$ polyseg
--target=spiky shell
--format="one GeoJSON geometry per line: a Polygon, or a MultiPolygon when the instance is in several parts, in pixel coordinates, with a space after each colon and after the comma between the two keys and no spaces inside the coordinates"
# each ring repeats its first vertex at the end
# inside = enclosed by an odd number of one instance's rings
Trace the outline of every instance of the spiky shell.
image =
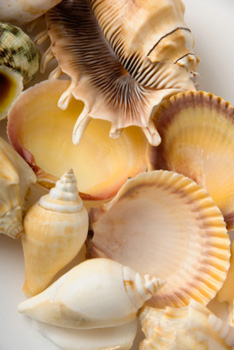
{"type": "MultiPolygon", "coordinates": [[[[0,23],[0,64],[11,68],[21,74],[24,80],[24,84],[26,84],[35,78],[39,68],[39,59],[40,55],[39,51],[33,43],[29,36],[20,28],[12,24],[4,23],[0,23]]],[[[0,8],[0,14],[1,12],[1,6],[0,8]]]]}
{"type": "Polygon", "coordinates": [[[107,259],[91,259],[83,262],[75,267],[64,275],[42,293],[19,304],[18,311],[23,313],[36,320],[54,325],[71,328],[85,329],[96,328],[111,327],[116,326],[130,322],[134,320],[139,309],[152,295],[158,291],[165,282],[163,280],[149,277],[149,275],[142,276],[133,270],[114,261],[107,259]]]}
{"type": "Polygon", "coordinates": [[[178,307],[189,304],[191,297],[204,304],[208,303],[216,294],[223,284],[229,267],[230,243],[221,212],[206,191],[190,179],[174,172],[160,170],[141,174],[125,183],[113,200],[107,203],[100,208],[93,209],[90,214],[91,223],[94,235],[89,244],[88,251],[91,257],[105,257],[113,259],[142,273],[148,273],[153,276],[158,276],[167,280],[166,284],[148,303],[156,307],[174,306],[178,307]]]}
{"type": "Polygon", "coordinates": [[[152,349],[157,350],[213,350],[232,350],[234,345],[233,336],[234,328],[231,328],[220,319],[216,318],[206,307],[192,300],[187,307],[177,308],[166,307],[164,310],[151,308],[145,308],[141,313],[140,318],[143,332],[144,332],[146,339],[141,342],[139,349],[144,350],[152,349]]]}
{"type": "Polygon", "coordinates": [[[234,167],[230,161],[234,156],[234,108],[227,102],[221,98],[209,93],[201,91],[195,92],[186,92],[173,96],[169,100],[162,104],[154,116],[155,124],[160,134],[162,141],[158,148],[149,146],[147,152],[148,166],[149,170],[162,169],[175,171],[191,178],[206,189],[222,212],[227,225],[228,230],[234,229],[234,167]]]}
{"type": "Polygon", "coordinates": [[[24,208],[25,197],[31,183],[35,183],[36,179],[35,175],[29,166],[7,142],[0,138],[0,186],[1,190],[0,195],[0,232],[5,234],[13,238],[19,238],[22,234],[23,230],[22,221],[22,216],[24,208]]]}
{"type": "Polygon", "coordinates": [[[193,39],[183,20],[184,6],[180,0],[167,1],[163,0],[159,1],[111,1],[80,0],[76,1],[63,1],[47,13],[48,33],[51,39],[51,46],[45,56],[45,61],[55,56],[62,72],[66,73],[71,79],[71,84],[58,101],[59,108],[66,109],[72,96],[83,101],[85,105],[84,111],[79,117],[74,127],[73,134],[73,142],[78,144],[87,124],[93,118],[98,118],[110,121],[112,125],[109,136],[117,137],[122,129],[130,125],[140,126],[151,144],[156,145],[160,144],[160,138],[152,121],[152,112],[161,102],[165,98],[180,91],[194,90],[195,86],[191,77],[197,64],[197,59],[193,54],[193,39]],[[179,57],[175,57],[174,42],[179,48],[179,57]],[[164,36],[168,36],[164,43],[167,49],[159,48],[164,41],[164,36]],[[169,37],[172,31],[177,38],[169,37]],[[182,56],[187,63],[180,62],[182,56]]]}
{"type": "Polygon", "coordinates": [[[0,21],[21,25],[32,21],[43,15],[48,10],[60,2],[62,0],[33,0],[29,1],[21,0],[1,0],[0,5],[0,21]]]}
{"type": "Polygon", "coordinates": [[[72,170],[68,170],[63,176],[50,191],[50,193],[41,197],[39,201],[32,206],[27,212],[24,219],[24,233],[22,240],[25,263],[25,281],[23,289],[24,293],[28,296],[32,296],[44,290],[52,280],[52,278],[76,256],[85,242],[88,231],[88,215],[78,194],[77,184],[72,170]]]}

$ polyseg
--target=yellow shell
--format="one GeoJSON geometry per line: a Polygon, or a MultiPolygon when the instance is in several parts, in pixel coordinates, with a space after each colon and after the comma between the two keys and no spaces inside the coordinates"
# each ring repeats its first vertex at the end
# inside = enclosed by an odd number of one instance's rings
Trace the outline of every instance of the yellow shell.
{"type": "Polygon", "coordinates": [[[148,273],[153,276],[159,276],[167,281],[166,285],[148,302],[157,307],[173,306],[180,307],[188,304],[191,298],[195,299],[203,304],[208,303],[213,298],[224,282],[229,267],[230,243],[221,212],[206,191],[190,179],[176,173],[161,170],[147,173],[143,173],[128,181],[111,201],[102,206],[91,211],[90,217],[94,235],[89,244],[89,256],[94,257],[105,257],[113,259],[142,273],[148,273]]]}
{"type": "Polygon", "coordinates": [[[69,81],[55,80],[46,81],[26,90],[14,104],[9,112],[7,130],[9,138],[13,146],[19,153],[33,168],[41,185],[51,188],[67,169],[72,167],[78,182],[82,199],[107,199],[113,197],[128,177],[132,177],[146,169],[145,156],[147,141],[141,130],[135,127],[126,128],[121,136],[116,140],[108,138],[108,131],[111,125],[107,121],[99,120],[94,120],[90,123],[80,144],[76,146],[72,143],[71,136],[74,123],[78,115],[82,113],[84,106],[81,101],[72,100],[67,110],[63,111],[56,106],[57,102],[61,93],[69,85],[69,81]]]}
{"type": "Polygon", "coordinates": [[[85,108],[75,124],[73,132],[73,140],[75,144],[79,143],[85,128],[92,118],[99,118],[110,121],[112,125],[110,132],[110,137],[118,137],[123,128],[132,125],[141,127],[151,144],[156,145],[160,144],[160,138],[152,121],[152,113],[163,99],[181,91],[192,90],[196,89],[195,79],[198,60],[193,52],[194,40],[191,32],[184,22],[184,6],[181,0],[138,0],[134,1],[120,0],[86,0],[82,1],[63,1],[46,14],[48,31],[51,41],[51,45],[42,60],[42,66],[54,57],[57,59],[60,71],[67,74],[71,79],[71,84],[64,92],[57,103],[60,108],[66,109],[72,96],[83,101],[85,108]]]}
{"type": "Polygon", "coordinates": [[[149,170],[162,169],[175,171],[191,178],[206,189],[222,212],[227,225],[228,230],[234,229],[234,167],[231,160],[234,156],[234,108],[228,103],[221,98],[202,91],[195,92],[186,92],[173,96],[169,100],[162,104],[154,116],[155,124],[160,134],[162,141],[158,148],[149,146],[147,153],[148,165],[149,170]]]}
{"type": "Polygon", "coordinates": [[[22,215],[25,208],[24,207],[25,197],[31,184],[36,182],[36,178],[33,172],[29,166],[7,142],[0,138],[0,214],[0,233],[3,233],[13,238],[19,238],[22,234],[23,230],[22,221],[22,215]]]}
{"type": "Polygon", "coordinates": [[[22,236],[25,264],[25,281],[23,289],[24,293],[28,296],[32,296],[44,290],[56,274],[72,260],[78,253],[85,241],[88,231],[88,215],[78,194],[76,179],[71,169],[63,175],[63,176],[50,191],[50,193],[41,197],[39,201],[29,208],[24,219],[24,235],[22,236]]]}

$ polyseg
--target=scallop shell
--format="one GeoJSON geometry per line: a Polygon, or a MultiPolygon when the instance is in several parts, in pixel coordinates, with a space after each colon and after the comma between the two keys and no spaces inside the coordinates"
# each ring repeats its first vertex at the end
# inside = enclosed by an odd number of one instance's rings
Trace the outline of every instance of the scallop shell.
{"type": "Polygon", "coordinates": [[[0,21],[8,22],[20,25],[30,22],[36,19],[42,15],[51,8],[59,3],[62,0],[27,0],[29,1],[21,0],[1,0],[0,7],[0,21]]]}
{"type": "Polygon", "coordinates": [[[228,302],[229,315],[229,319],[228,320],[231,325],[234,326],[234,241],[231,246],[231,251],[230,268],[229,268],[226,280],[225,279],[224,284],[217,294],[218,300],[221,302],[228,302]]]}
{"type": "Polygon", "coordinates": [[[94,329],[74,329],[68,328],[58,327],[43,323],[35,321],[36,327],[42,335],[46,337],[56,345],[65,350],[110,350],[114,349],[123,350],[127,350],[131,348],[137,331],[137,320],[135,320],[126,324],[118,326],[94,329]]]}
{"type": "Polygon", "coordinates": [[[19,238],[22,234],[23,229],[22,222],[22,213],[24,209],[24,205],[25,197],[28,191],[30,184],[35,183],[36,178],[32,170],[27,164],[9,144],[0,137],[0,186],[1,190],[0,197],[0,233],[3,233],[13,238],[19,238]]]}
{"type": "Polygon", "coordinates": [[[177,308],[166,307],[164,310],[145,307],[140,316],[142,328],[146,338],[141,343],[139,349],[142,350],[152,349],[157,350],[188,350],[232,350],[234,345],[234,336],[233,338],[234,328],[230,327],[221,320],[216,317],[204,306],[192,300],[187,307],[177,308]]]}
{"type": "Polygon", "coordinates": [[[23,80],[22,76],[10,68],[5,66],[0,66],[0,120],[6,118],[7,116],[8,111],[15,100],[19,95],[23,89],[23,80]]]}
{"type": "Polygon", "coordinates": [[[81,329],[88,329],[118,326],[135,320],[137,312],[149,298],[161,288],[165,281],[156,278],[152,278],[148,275],[143,276],[128,267],[122,265],[117,262],[107,259],[91,259],[83,262],[75,267],[64,275],[43,292],[34,297],[24,301],[18,305],[18,311],[25,314],[35,320],[57,326],[81,329]]]}
{"type": "Polygon", "coordinates": [[[140,174],[126,183],[120,190],[115,198],[101,208],[93,209],[90,215],[94,235],[89,244],[89,257],[105,257],[113,259],[142,273],[148,273],[153,276],[158,276],[167,280],[166,285],[149,301],[150,305],[160,307],[171,306],[180,307],[188,304],[191,298],[205,304],[211,300],[223,284],[229,267],[230,243],[221,212],[217,207],[206,191],[190,179],[176,173],[161,170],[140,174]]]}
{"type": "Polygon", "coordinates": [[[161,105],[154,117],[157,128],[163,141],[157,149],[150,146],[147,152],[148,164],[149,170],[159,169],[163,169],[175,171],[191,178],[206,189],[222,212],[226,221],[228,230],[234,229],[234,168],[230,160],[234,155],[234,109],[229,103],[225,102],[222,98],[214,96],[213,94],[200,91],[201,92],[188,92],[176,95],[161,105]]]}
{"type": "Polygon", "coordinates": [[[82,111],[84,106],[81,101],[72,100],[67,110],[63,111],[56,106],[57,102],[63,90],[69,85],[69,81],[55,80],[43,82],[25,91],[12,107],[9,113],[7,130],[10,141],[13,146],[35,171],[39,183],[50,189],[69,167],[73,168],[75,176],[79,184],[79,188],[82,199],[107,199],[114,196],[127,178],[133,176],[146,169],[145,156],[147,141],[141,130],[135,127],[126,128],[118,140],[108,138],[108,131],[111,123],[101,120],[93,120],[89,125],[79,147],[72,144],[71,135],[74,123],[77,117],[82,111]]]}
{"type": "Polygon", "coordinates": [[[63,1],[46,14],[47,23],[51,44],[42,60],[42,67],[54,57],[57,59],[60,71],[67,74],[71,79],[71,83],[61,96],[58,102],[59,108],[66,109],[72,96],[83,101],[85,108],[77,120],[73,132],[73,140],[75,144],[79,143],[85,128],[92,118],[100,118],[111,122],[110,137],[118,137],[122,129],[132,125],[141,127],[151,144],[156,145],[160,144],[160,138],[152,121],[152,111],[160,104],[163,99],[181,91],[195,90],[194,78],[198,59],[193,52],[194,40],[190,31],[184,23],[184,5],[180,0],[140,1],[80,0],[78,1],[63,1]]]}
{"type": "MultiPolygon", "coordinates": [[[[20,28],[14,25],[0,22],[0,65],[6,66],[11,68],[21,74],[24,80],[24,85],[34,79],[39,69],[39,61],[40,55],[39,51],[33,43],[29,36],[20,28]]],[[[1,12],[1,4],[0,6],[0,14],[1,12]]]]}
{"type": "Polygon", "coordinates": [[[25,281],[23,289],[24,293],[28,296],[32,296],[38,294],[46,288],[56,274],[63,268],[78,254],[86,239],[88,231],[88,214],[78,194],[77,183],[72,170],[70,168],[62,177],[50,191],[50,193],[43,196],[27,211],[24,220],[24,233],[22,240],[25,263],[25,281]]]}

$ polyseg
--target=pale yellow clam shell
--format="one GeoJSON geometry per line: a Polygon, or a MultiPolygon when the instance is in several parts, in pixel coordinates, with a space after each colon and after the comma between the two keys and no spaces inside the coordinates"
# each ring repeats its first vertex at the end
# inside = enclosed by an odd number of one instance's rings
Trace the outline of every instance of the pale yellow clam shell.
{"type": "Polygon", "coordinates": [[[234,168],[232,160],[234,156],[234,108],[227,102],[221,98],[202,91],[195,92],[187,92],[176,95],[163,103],[154,116],[156,127],[160,134],[162,141],[158,148],[149,146],[147,153],[148,165],[149,170],[158,169],[163,169],[175,171],[191,178],[206,189],[222,212],[226,221],[228,230],[234,229],[234,168]]]}
{"type": "Polygon", "coordinates": [[[150,304],[161,308],[168,305],[180,307],[188,304],[192,297],[205,305],[213,298],[224,282],[229,267],[230,243],[221,212],[206,191],[190,179],[174,172],[160,170],[141,174],[130,180],[124,185],[113,200],[101,208],[95,209],[91,212],[91,222],[94,234],[89,246],[89,252],[92,257],[108,257],[130,266],[139,272],[161,277],[168,281],[166,285],[150,300],[150,304]]]}

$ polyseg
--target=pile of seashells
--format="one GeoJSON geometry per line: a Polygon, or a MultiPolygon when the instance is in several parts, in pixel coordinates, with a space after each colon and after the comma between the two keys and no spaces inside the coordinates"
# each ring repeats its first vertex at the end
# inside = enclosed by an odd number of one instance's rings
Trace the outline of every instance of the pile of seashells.
{"type": "Polygon", "coordinates": [[[181,0],[36,0],[28,8],[24,1],[0,1],[0,119],[7,118],[7,132],[9,143],[0,138],[0,232],[13,238],[22,240],[25,265],[25,279],[23,290],[28,299],[18,304],[18,311],[33,319],[42,333],[62,349],[69,350],[131,349],[140,323],[145,337],[139,345],[140,350],[194,350],[215,350],[234,349],[234,293],[233,289],[234,261],[234,245],[231,245],[228,231],[234,229],[234,168],[230,165],[234,149],[234,109],[230,104],[208,92],[198,91],[198,75],[196,71],[199,60],[194,53],[194,37],[184,21],[185,8],[181,0]],[[229,320],[221,320],[208,309],[207,304],[217,296],[220,302],[229,302],[229,320]],[[42,186],[48,192],[25,211],[25,199],[29,189],[36,185],[42,186]],[[74,259],[84,246],[86,250],[86,259],[53,282],[58,273],[74,259]],[[40,72],[48,72],[51,60],[59,65],[50,72],[49,78],[37,84],[30,83],[40,72]],[[28,33],[28,24],[36,29],[41,20],[45,26],[45,31],[39,31],[33,42],[28,33]]]}

